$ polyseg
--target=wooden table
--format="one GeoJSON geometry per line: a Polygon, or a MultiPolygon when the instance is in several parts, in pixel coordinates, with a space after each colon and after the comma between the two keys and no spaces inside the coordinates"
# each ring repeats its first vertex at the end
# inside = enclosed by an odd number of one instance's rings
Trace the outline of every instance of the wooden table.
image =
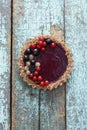
{"type": "Polygon", "coordinates": [[[87,130],[87,0],[0,0],[0,130],[66,130],[87,130]],[[70,78],[67,83],[61,87],[50,92],[48,91],[46,92],[33,89],[23,82],[18,72],[17,61],[19,52],[22,46],[26,40],[33,36],[41,34],[51,34],[55,34],[58,38],[63,39],[63,38],[70,48],[73,54],[74,66],[72,74],[70,78]]]}

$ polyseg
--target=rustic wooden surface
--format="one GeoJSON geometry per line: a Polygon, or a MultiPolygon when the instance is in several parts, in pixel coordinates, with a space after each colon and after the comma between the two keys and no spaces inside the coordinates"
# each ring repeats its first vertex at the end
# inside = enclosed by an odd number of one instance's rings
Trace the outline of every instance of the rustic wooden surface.
{"type": "Polygon", "coordinates": [[[66,104],[66,114],[67,126],[67,130],[87,130],[87,1],[85,0],[78,0],[74,1],[70,0],[66,0],[65,5],[65,10],[66,14],[65,15],[65,31],[66,29],[65,37],[66,37],[65,39],[68,44],[70,47],[72,51],[74,60],[74,66],[72,75],[68,83],[67,82],[66,104]]]}
{"type": "Polygon", "coordinates": [[[41,34],[50,34],[50,29],[52,33],[54,30],[58,32],[57,27],[58,26],[62,29],[64,29],[63,11],[64,9],[64,1],[58,0],[50,0],[52,1],[47,0],[43,1],[35,0],[28,0],[19,2],[19,0],[15,0],[13,4],[13,29],[14,27],[13,36],[13,43],[14,61],[13,66],[14,64],[13,73],[14,71],[13,76],[14,76],[13,80],[13,84],[14,90],[13,89],[14,103],[14,107],[13,114],[14,112],[13,119],[13,129],[18,130],[45,130],[57,130],[57,129],[61,130],[65,129],[65,89],[62,85],[62,87],[51,92],[45,92],[34,89],[33,89],[23,82],[19,75],[17,68],[17,63],[19,51],[20,51],[22,46],[27,39],[33,36],[41,34]]]}
{"type": "Polygon", "coordinates": [[[10,122],[9,124],[10,118],[10,109],[9,111],[10,107],[10,81],[9,83],[10,79],[10,24],[11,26],[10,19],[10,0],[9,1],[7,0],[4,1],[0,0],[0,130],[9,130],[10,126],[10,122]]]}
{"type": "Polygon", "coordinates": [[[44,0],[15,0],[10,1],[6,0],[0,0],[0,60],[0,102],[0,130],[64,130],[87,130],[87,1],[85,0],[44,0]],[[33,36],[41,34],[51,34],[58,36],[57,37],[64,40],[65,35],[65,40],[73,53],[74,65],[73,71],[71,76],[66,85],[59,88],[50,92],[49,91],[45,92],[33,89],[23,82],[21,77],[19,75],[17,67],[17,61],[19,52],[22,46],[27,39],[33,36]],[[11,67],[10,67],[11,62],[10,57],[11,57],[10,53],[11,45],[11,32],[13,28],[13,35],[12,39],[13,39],[12,45],[13,61],[12,59],[13,64],[11,66],[13,66],[12,75],[12,86],[10,82],[11,77],[10,76],[10,71],[11,67]],[[10,87],[12,87],[12,113],[11,114],[10,108],[10,87]],[[11,13],[13,16],[13,24],[10,19],[11,13]],[[10,113],[12,116],[12,124],[11,125],[10,119],[10,113]],[[13,12],[11,12],[11,3],[13,6],[13,12]],[[10,129],[10,124],[12,127],[10,129]],[[13,5],[12,2],[13,1],[13,5]]]}

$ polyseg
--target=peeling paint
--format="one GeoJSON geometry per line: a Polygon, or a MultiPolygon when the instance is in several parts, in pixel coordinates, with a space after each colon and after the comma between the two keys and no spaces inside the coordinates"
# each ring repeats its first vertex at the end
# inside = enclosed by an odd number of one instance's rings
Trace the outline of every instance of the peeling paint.
{"type": "Polygon", "coordinates": [[[50,34],[52,29],[53,34],[54,32],[58,33],[59,38],[61,37],[62,39],[62,31],[64,23],[63,20],[63,9],[64,1],[58,0],[36,0],[27,0],[21,1],[21,10],[20,8],[20,4],[18,4],[18,0],[16,0],[14,6],[14,40],[14,46],[13,44],[14,52],[14,66],[13,73],[14,77],[13,81],[14,89],[13,95],[14,93],[14,109],[13,113],[15,113],[13,116],[13,130],[16,129],[21,130],[21,129],[25,130],[29,129],[34,130],[32,129],[40,130],[38,129],[44,130],[63,129],[65,128],[65,120],[64,116],[57,116],[57,117],[54,121],[53,119],[54,115],[56,116],[56,114],[60,113],[64,115],[65,111],[65,106],[64,108],[65,100],[65,92],[64,94],[65,89],[66,88],[62,87],[61,88],[51,92],[43,92],[36,89],[30,88],[27,84],[23,82],[22,78],[20,78],[17,68],[17,64],[18,56],[20,50],[25,41],[31,37],[41,34],[50,34]],[[55,26],[55,28],[54,25],[59,25],[57,26],[61,28],[61,30],[55,26]],[[61,110],[58,104],[62,107],[61,110]],[[39,124],[40,124],[40,128],[39,129],[39,124]],[[62,112],[60,111],[64,111],[64,113],[62,112]],[[61,124],[62,121],[62,126],[61,124]],[[39,121],[40,118],[40,122],[39,121]]]}
{"type": "Polygon", "coordinates": [[[8,38],[8,33],[10,33],[10,0],[8,3],[8,0],[4,0],[6,1],[0,1],[0,130],[9,130],[10,126],[9,121],[10,121],[9,106],[10,108],[9,99],[8,97],[10,96],[10,85],[9,81],[10,77],[10,65],[8,61],[8,60],[10,56],[10,47],[8,45],[8,40],[7,36],[8,38]]]}
{"type": "Polygon", "coordinates": [[[69,81],[67,84],[66,91],[66,117],[67,123],[66,121],[67,129],[68,130],[86,130],[87,128],[87,32],[87,12],[87,2],[86,0],[80,1],[82,0],[73,1],[67,0],[65,6],[66,12],[67,12],[65,16],[65,22],[66,20],[65,26],[66,34],[66,39],[65,39],[69,47],[70,47],[73,54],[74,61],[74,65],[73,72],[69,81]]]}

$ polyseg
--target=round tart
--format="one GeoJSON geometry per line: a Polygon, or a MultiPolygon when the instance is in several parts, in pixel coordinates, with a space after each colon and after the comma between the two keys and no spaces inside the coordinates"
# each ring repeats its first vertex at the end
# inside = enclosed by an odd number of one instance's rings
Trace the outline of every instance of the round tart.
{"type": "Polygon", "coordinates": [[[28,85],[32,85],[33,88],[48,90],[46,89],[51,90],[54,88],[56,88],[66,82],[71,72],[73,64],[72,66],[73,59],[72,61],[72,55],[69,48],[68,49],[67,45],[63,42],[58,41],[55,37],[47,35],[44,36],[40,36],[29,39],[30,40],[26,42],[22,48],[22,49],[19,55],[18,63],[18,67],[20,72],[20,76],[24,78],[23,79],[28,85]]]}

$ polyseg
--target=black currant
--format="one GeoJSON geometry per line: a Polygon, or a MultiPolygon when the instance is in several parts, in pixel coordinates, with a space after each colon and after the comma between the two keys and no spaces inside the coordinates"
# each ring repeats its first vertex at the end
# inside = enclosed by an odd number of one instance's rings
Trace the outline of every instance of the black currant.
{"type": "Polygon", "coordinates": [[[31,55],[31,49],[29,48],[27,48],[25,52],[25,54],[29,55],[30,53],[31,55]]]}
{"type": "Polygon", "coordinates": [[[29,59],[28,55],[24,55],[23,58],[24,61],[28,61],[29,59]]]}
{"type": "Polygon", "coordinates": [[[31,65],[35,65],[35,60],[33,59],[31,60],[30,61],[31,65]]]}
{"type": "Polygon", "coordinates": [[[33,53],[36,57],[39,53],[39,50],[38,49],[34,49],[33,52],[33,53]]]}
{"type": "Polygon", "coordinates": [[[32,74],[33,73],[35,72],[35,65],[30,65],[29,70],[32,74]]]}
{"type": "Polygon", "coordinates": [[[46,43],[49,44],[53,43],[52,42],[52,40],[50,39],[46,39],[46,43]]]}

